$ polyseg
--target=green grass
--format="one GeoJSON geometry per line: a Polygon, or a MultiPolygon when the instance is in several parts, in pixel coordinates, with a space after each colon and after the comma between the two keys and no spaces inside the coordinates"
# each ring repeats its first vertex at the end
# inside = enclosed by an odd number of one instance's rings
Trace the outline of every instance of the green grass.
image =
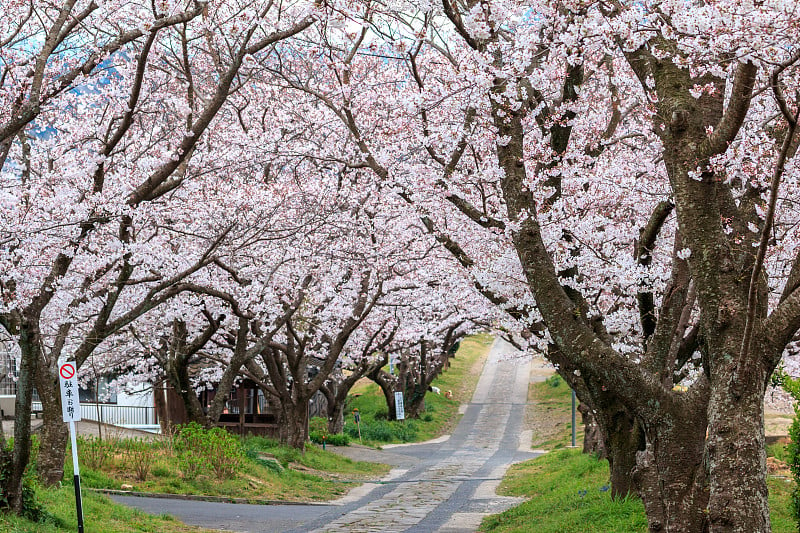
{"type": "MultiPolygon", "coordinates": [[[[186,525],[169,516],[154,516],[115,503],[105,496],[85,491],[83,497],[85,532],[90,533],[150,533],[154,532],[169,533],[207,532],[208,530],[186,525]]],[[[65,486],[59,489],[37,489],[37,497],[52,517],[41,523],[32,522],[15,516],[0,514],[0,531],[7,533],[57,533],[77,531],[77,522],[75,508],[73,486],[65,486]]]]}
{"type": "MultiPolygon", "coordinates": [[[[193,478],[187,478],[180,469],[178,459],[160,442],[154,440],[152,465],[145,480],[138,480],[124,453],[115,453],[100,470],[82,466],[82,484],[88,488],[120,490],[123,484],[132,485],[134,491],[156,493],[185,494],[240,498],[255,502],[267,500],[302,501],[325,501],[343,495],[359,481],[379,477],[388,471],[389,466],[355,461],[307,444],[305,453],[279,444],[274,440],[258,437],[250,437],[243,440],[245,455],[244,464],[238,474],[229,479],[219,479],[211,473],[203,473],[193,478]]],[[[64,471],[71,472],[71,458],[64,471]]],[[[68,475],[64,483],[72,483],[68,475]]]]}
{"type": "Polygon", "coordinates": [[[606,461],[600,461],[592,456],[581,454],[579,450],[558,450],[531,461],[512,466],[501,485],[501,493],[509,495],[530,497],[529,501],[498,515],[485,519],[481,530],[489,532],[531,532],[534,524],[536,533],[643,532],[647,530],[647,524],[642,504],[637,498],[630,498],[620,501],[612,501],[608,489],[608,466],[606,461]]]}
{"type": "Polygon", "coordinates": [[[361,430],[363,443],[378,446],[385,443],[418,442],[433,439],[449,432],[455,427],[460,419],[458,412],[459,405],[470,400],[480,375],[480,370],[493,341],[491,336],[484,334],[470,336],[462,342],[455,357],[451,359],[451,366],[431,384],[441,389],[441,394],[427,393],[425,397],[425,410],[418,419],[408,419],[404,421],[391,421],[386,419],[388,412],[383,394],[378,386],[372,383],[358,385],[349,399],[345,422],[345,431],[351,437],[351,441],[358,442],[358,434],[352,413],[353,409],[357,408],[361,416],[361,430]],[[452,391],[452,398],[445,398],[445,391],[452,391]]]}

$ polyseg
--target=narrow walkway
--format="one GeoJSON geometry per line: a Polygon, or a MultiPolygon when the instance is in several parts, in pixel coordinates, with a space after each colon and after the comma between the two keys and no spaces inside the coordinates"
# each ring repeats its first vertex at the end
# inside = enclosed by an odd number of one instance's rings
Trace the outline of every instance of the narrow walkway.
{"type": "Polygon", "coordinates": [[[529,442],[520,442],[530,373],[530,362],[512,358],[514,347],[498,339],[493,346],[472,399],[455,431],[447,441],[395,447],[385,453],[386,462],[399,466],[381,483],[370,484],[329,505],[299,506],[251,506],[118,497],[114,499],[152,513],[170,513],[190,524],[245,532],[323,532],[327,533],[376,532],[474,532],[484,516],[502,511],[518,503],[520,499],[497,496],[494,491],[511,463],[535,457],[529,450],[529,442]]]}

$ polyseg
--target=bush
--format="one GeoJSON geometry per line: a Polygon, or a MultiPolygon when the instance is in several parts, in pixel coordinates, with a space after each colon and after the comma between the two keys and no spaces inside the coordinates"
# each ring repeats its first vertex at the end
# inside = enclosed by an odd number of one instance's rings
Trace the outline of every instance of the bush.
{"type": "Polygon", "coordinates": [[[309,435],[309,439],[316,444],[323,444],[323,441],[328,444],[336,446],[349,446],[350,438],[345,434],[329,434],[319,431],[310,431],[309,435]]]}
{"type": "Polygon", "coordinates": [[[211,462],[211,466],[218,480],[222,480],[234,477],[242,468],[245,457],[239,439],[222,428],[213,428],[207,431],[207,437],[205,441],[205,451],[211,462]]]}
{"type": "Polygon", "coordinates": [[[545,380],[545,383],[551,387],[556,388],[560,385],[561,381],[561,380],[560,376],[556,375],[552,375],[545,380]]]}
{"type": "Polygon", "coordinates": [[[81,463],[87,467],[94,470],[101,470],[112,456],[116,450],[116,442],[105,440],[91,436],[77,436],[79,454],[81,463]]]}
{"type": "Polygon", "coordinates": [[[242,469],[245,457],[239,438],[220,428],[214,428],[207,430],[197,423],[193,422],[180,427],[174,439],[174,448],[178,455],[179,467],[187,479],[195,479],[200,473],[212,471],[219,480],[229,479],[242,469]]]}
{"type": "MultiPolygon", "coordinates": [[[[381,442],[389,442],[397,440],[405,442],[415,441],[418,431],[417,423],[412,420],[407,420],[403,422],[398,421],[372,420],[362,418],[361,427],[362,440],[381,442]]],[[[345,428],[345,432],[351,439],[358,439],[359,435],[357,426],[353,424],[348,424],[345,428]]]]}
{"type": "Polygon", "coordinates": [[[124,443],[124,454],[125,466],[133,471],[137,480],[145,482],[156,455],[156,447],[150,442],[140,439],[127,439],[124,443]]]}
{"type": "MultiPolygon", "coordinates": [[[[39,440],[37,436],[31,436],[31,443],[30,460],[23,474],[22,493],[22,516],[32,521],[40,523],[53,523],[59,526],[59,521],[44,508],[36,498],[36,488],[37,484],[35,472],[36,460],[38,458],[39,440]]],[[[7,495],[2,490],[6,478],[10,473],[10,463],[6,463],[0,462],[0,509],[4,509],[8,507],[8,502],[7,495]]],[[[7,447],[3,452],[10,458],[13,450],[13,439],[9,439],[6,443],[7,447]]]]}
{"type": "Polygon", "coordinates": [[[787,460],[794,479],[794,485],[791,497],[792,510],[799,529],[800,527],[800,406],[797,401],[800,400],[800,379],[792,379],[783,369],[779,367],[774,373],[771,380],[775,384],[780,384],[786,392],[792,396],[795,401],[794,409],[795,415],[789,431],[790,443],[786,446],[787,460]]]}

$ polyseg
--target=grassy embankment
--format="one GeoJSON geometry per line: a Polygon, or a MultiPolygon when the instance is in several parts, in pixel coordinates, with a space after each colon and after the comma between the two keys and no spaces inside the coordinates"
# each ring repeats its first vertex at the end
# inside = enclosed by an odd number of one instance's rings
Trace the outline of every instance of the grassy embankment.
{"type": "MultiPolygon", "coordinates": [[[[563,381],[557,388],[545,383],[534,384],[530,389],[533,402],[542,402],[536,408],[545,410],[551,416],[561,413],[560,434],[539,439],[534,434],[534,447],[554,449],[540,458],[513,466],[500,486],[501,494],[526,497],[530,500],[503,513],[489,517],[484,521],[481,531],[497,533],[521,532],[552,533],[643,533],[648,530],[642,502],[635,496],[621,501],[612,501],[608,491],[608,467],[606,461],[599,461],[593,457],[581,454],[579,450],[555,450],[566,442],[569,428],[570,393],[563,381]]],[[[792,485],[786,478],[771,475],[768,481],[773,533],[789,533],[797,530],[788,510],[792,485]]],[[[779,456],[783,448],[779,445],[768,448],[768,453],[779,456]]]]}
{"type": "Polygon", "coordinates": [[[455,357],[451,359],[451,366],[431,384],[441,389],[441,394],[427,393],[425,399],[425,411],[418,420],[392,421],[386,419],[388,413],[384,397],[379,387],[368,380],[364,380],[355,386],[348,401],[345,424],[345,431],[354,442],[358,442],[358,431],[352,413],[353,409],[358,408],[361,416],[361,435],[364,444],[376,446],[389,443],[419,442],[435,438],[448,433],[456,426],[460,418],[458,413],[459,405],[470,401],[480,375],[482,367],[493,341],[493,337],[485,334],[480,334],[469,337],[462,341],[455,357]],[[446,391],[452,391],[452,398],[445,397],[446,391]]]}
{"type": "MultiPolygon", "coordinates": [[[[266,501],[319,501],[332,499],[343,494],[356,483],[367,478],[372,479],[386,473],[388,466],[354,461],[308,445],[304,454],[268,439],[253,437],[242,439],[220,432],[233,441],[215,441],[223,446],[200,457],[196,451],[181,449],[175,436],[145,441],[125,439],[83,439],[78,446],[81,466],[85,521],[89,532],[106,533],[204,531],[183,524],[167,516],[153,517],[117,504],[90,489],[121,489],[123,485],[131,485],[133,492],[187,494],[240,499],[254,503],[266,501]],[[221,464],[229,467],[227,472],[218,471],[221,464]]],[[[44,489],[37,486],[36,497],[44,510],[44,517],[37,522],[0,514],[0,532],[51,533],[76,530],[71,454],[69,450],[64,485],[61,489],[44,489]]]]}
{"type": "MultiPolygon", "coordinates": [[[[90,460],[83,460],[82,477],[85,488],[120,489],[123,484],[134,486],[132,490],[140,492],[201,495],[245,499],[252,502],[281,500],[286,501],[325,501],[342,495],[357,482],[383,475],[389,468],[385,465],[354,461],[308,445],[304,454],[298,450],[282,446],[269,438],[249,437],[242,440],[243,456],[239,458],[240,464],[231,476],[220,476],[210,467],[200,471],[195,475],[187,475],[186,463],[195,459],[181,457],[167,439],[154,441],[148,447],[132,453],[126,450],[124,440],[113,447],[106,462],[92,469],[90,460]],[[142,476],[142,468],[148,466],[148,472],[142,476]]],[[[224,455],[211,459],[217,463],[226,460],[224,455]]],[[[85,459],[87,454],[80,452],[85,459]]],[[[71,472],[71,460],[68,465],[71,472]]]]}

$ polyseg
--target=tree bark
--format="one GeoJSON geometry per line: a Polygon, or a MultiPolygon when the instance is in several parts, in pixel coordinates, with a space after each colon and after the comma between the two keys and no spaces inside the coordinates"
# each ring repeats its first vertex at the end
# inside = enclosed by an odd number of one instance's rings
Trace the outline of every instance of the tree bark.
{"type": "Polygon", "coordinates": [[[302,450],[305,448],[305,443],[308,439],[308,399],[298,399],[298,402],[281,401],[280,441],[284,444],[302,450]]]}
{"type": "Polygon", "coordinates": [[[15,404],[15,415],[14,444],[7,470],[7,476],[3,487],[3,491],[10,509],[18,514],[23,511],[22,491],[23,477],[30,458],[30,421],[33,383],[40,359],[39,347],[41,340],[37,322],[26,321],[20,328],[19,337],[19,344],[21,351],[21,362],[17,384],[17,392],[15,404]]]}
{"type": "Polygon", "coordinates": [[[37,468],[40,480],[46,486],[52,486],[62,481],[63,477],[67,443],[69,435],[67,425],[63,422],[61,400],[60,387],[56,374],[57,370],[40,362],[35,381],[43,409],[43,423],[40,438],[40,445],[37,468]]]}
{"type": "Polygon", "coordinates": [[[605,442],[605,438],[598,423],[589,406],[583,402],[579,402],[578,411],[581,413],[584,430],[583,453],[595,455],[599,459],[607,459],[607,450],[605,442]]]}
{"type": "Polygon", "coordinates": [[[708,452],[710,480],[709,518],[713,533],[754,532],[771,532],[766,477],[766,463],[763,402],[766,384],[766,372],[762,369],[751,369],[752,377],[747,380],[739,397],[732,393],[728,384],[719,384],[712,389],[709,413],[708,452]]]}

